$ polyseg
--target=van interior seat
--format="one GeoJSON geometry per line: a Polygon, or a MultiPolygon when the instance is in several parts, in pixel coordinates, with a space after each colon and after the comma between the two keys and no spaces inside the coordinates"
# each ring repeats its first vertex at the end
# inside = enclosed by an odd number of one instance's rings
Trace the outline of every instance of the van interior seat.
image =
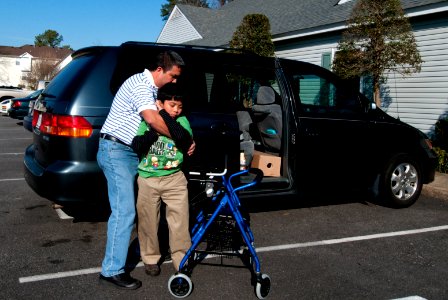
{"type": "Polygon", "coordinates": [[[257,127],[261,137],[261,142],[267,152],[279,154],[281,149],[282,129],[282,110],[280,105],[275,103],[276,99],[274,90],[269,86],[261,86],[257,93],[256,104],[252,105],[253,121],[257,127]]]}

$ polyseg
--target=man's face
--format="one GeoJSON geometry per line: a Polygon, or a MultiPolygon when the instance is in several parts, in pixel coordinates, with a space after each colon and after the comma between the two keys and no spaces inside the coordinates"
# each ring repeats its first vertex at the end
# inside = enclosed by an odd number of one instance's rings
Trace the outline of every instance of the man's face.
{"type": "Polygon", "coordinates": [[[181,74],[181,70],[182,69],[177,66],[173,66],[170,70],[166,71],[160,67],[159,67],[153,72],[154,82],[157,87],[160,88],[166,84],[169,83],[175,83],[177,79],[180,75],[181,74]]]}

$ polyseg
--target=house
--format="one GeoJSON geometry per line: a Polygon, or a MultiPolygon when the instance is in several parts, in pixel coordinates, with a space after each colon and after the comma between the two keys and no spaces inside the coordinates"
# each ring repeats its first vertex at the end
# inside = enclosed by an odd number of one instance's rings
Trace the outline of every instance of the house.
{"type": "MultiPolygon", "coordinates": [[[[209,46],[228,46],[233,34],[245,15],[253,13],[260,13],[269,17],[276,56],[304,61],[330,68],[339,41],[356,0],[235,0],[218,9],[208,9],[179,4],[174,8],[157,39],[158,43],[180,43],[209,46]]],[[[448,8],[448,0],[402,0],[402,6],[411,23],[423,61],[421,72],[405,78],[395,73],[387,74],[389,80],[382,88],[382,109],[392,116],[397,117],[431,135],[438,118],[448,117],[448,19],[446,15],[448,8]]],[[[368,91],[364,90],[368,97],[368,91]]]]}
{"type": "MultiPolygon", "coordinates": [[[[56,48],[45,46],[24,45],[20,47],[0,46],[0,86],[22,86],[26,87],[33,84],[29,80],[33,77],[33,73],[41,66],[47,63],[52,67],[57,64],[56,69],[61,67],[60,63],[67,61],[73,51],[65,48],[56,48]]],[[[52,78],[38,78],[36,79],[48,80],[52,78]]]]}

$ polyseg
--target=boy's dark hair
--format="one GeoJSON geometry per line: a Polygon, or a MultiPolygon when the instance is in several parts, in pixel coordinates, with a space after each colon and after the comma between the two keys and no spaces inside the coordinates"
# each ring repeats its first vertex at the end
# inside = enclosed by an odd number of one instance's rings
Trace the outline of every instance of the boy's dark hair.
{"type": "Polygon", "coordinates": [[[161,67],[164,71],[165,72],[170,70],[173,66],[177,66],[181,68],[185,66],[185,64],[182,58],[177,52],[169,50],[170,51],[165,51],[158,54],[156,60],[156,64],[152,66],[151,66],[150,70],[153,71],[159,67],[161,67]]]}
{"type": "Polygon", "coordinates": [[[178,84],[174,83],[167,83],[162,87],[158,90],[157,99],[163,102],[166,100],[171,100],[174,96],[174,100],[182,101],[183,99],[182,93],[180,88],[178,84]]]}

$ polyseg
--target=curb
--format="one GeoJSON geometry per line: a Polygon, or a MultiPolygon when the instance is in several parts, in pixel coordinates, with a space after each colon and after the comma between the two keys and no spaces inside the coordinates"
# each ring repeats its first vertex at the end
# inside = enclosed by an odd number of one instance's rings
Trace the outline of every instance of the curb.
{"type": "Polygon", "coordinates": [[[433,197],[440,198],[438,199],[448,200],[448,174],[436,172],[435,180],[431,183],[423,186],[422,193],[428,196],[433,197]]]}
{"type": "Polygon", "coordinates": [[[431,197],[438,198],[444,200],[448,200],[448,190],[445,188],[437,187],[429,185],[425,185],[422,190],[422,194],[431,197]]]}

